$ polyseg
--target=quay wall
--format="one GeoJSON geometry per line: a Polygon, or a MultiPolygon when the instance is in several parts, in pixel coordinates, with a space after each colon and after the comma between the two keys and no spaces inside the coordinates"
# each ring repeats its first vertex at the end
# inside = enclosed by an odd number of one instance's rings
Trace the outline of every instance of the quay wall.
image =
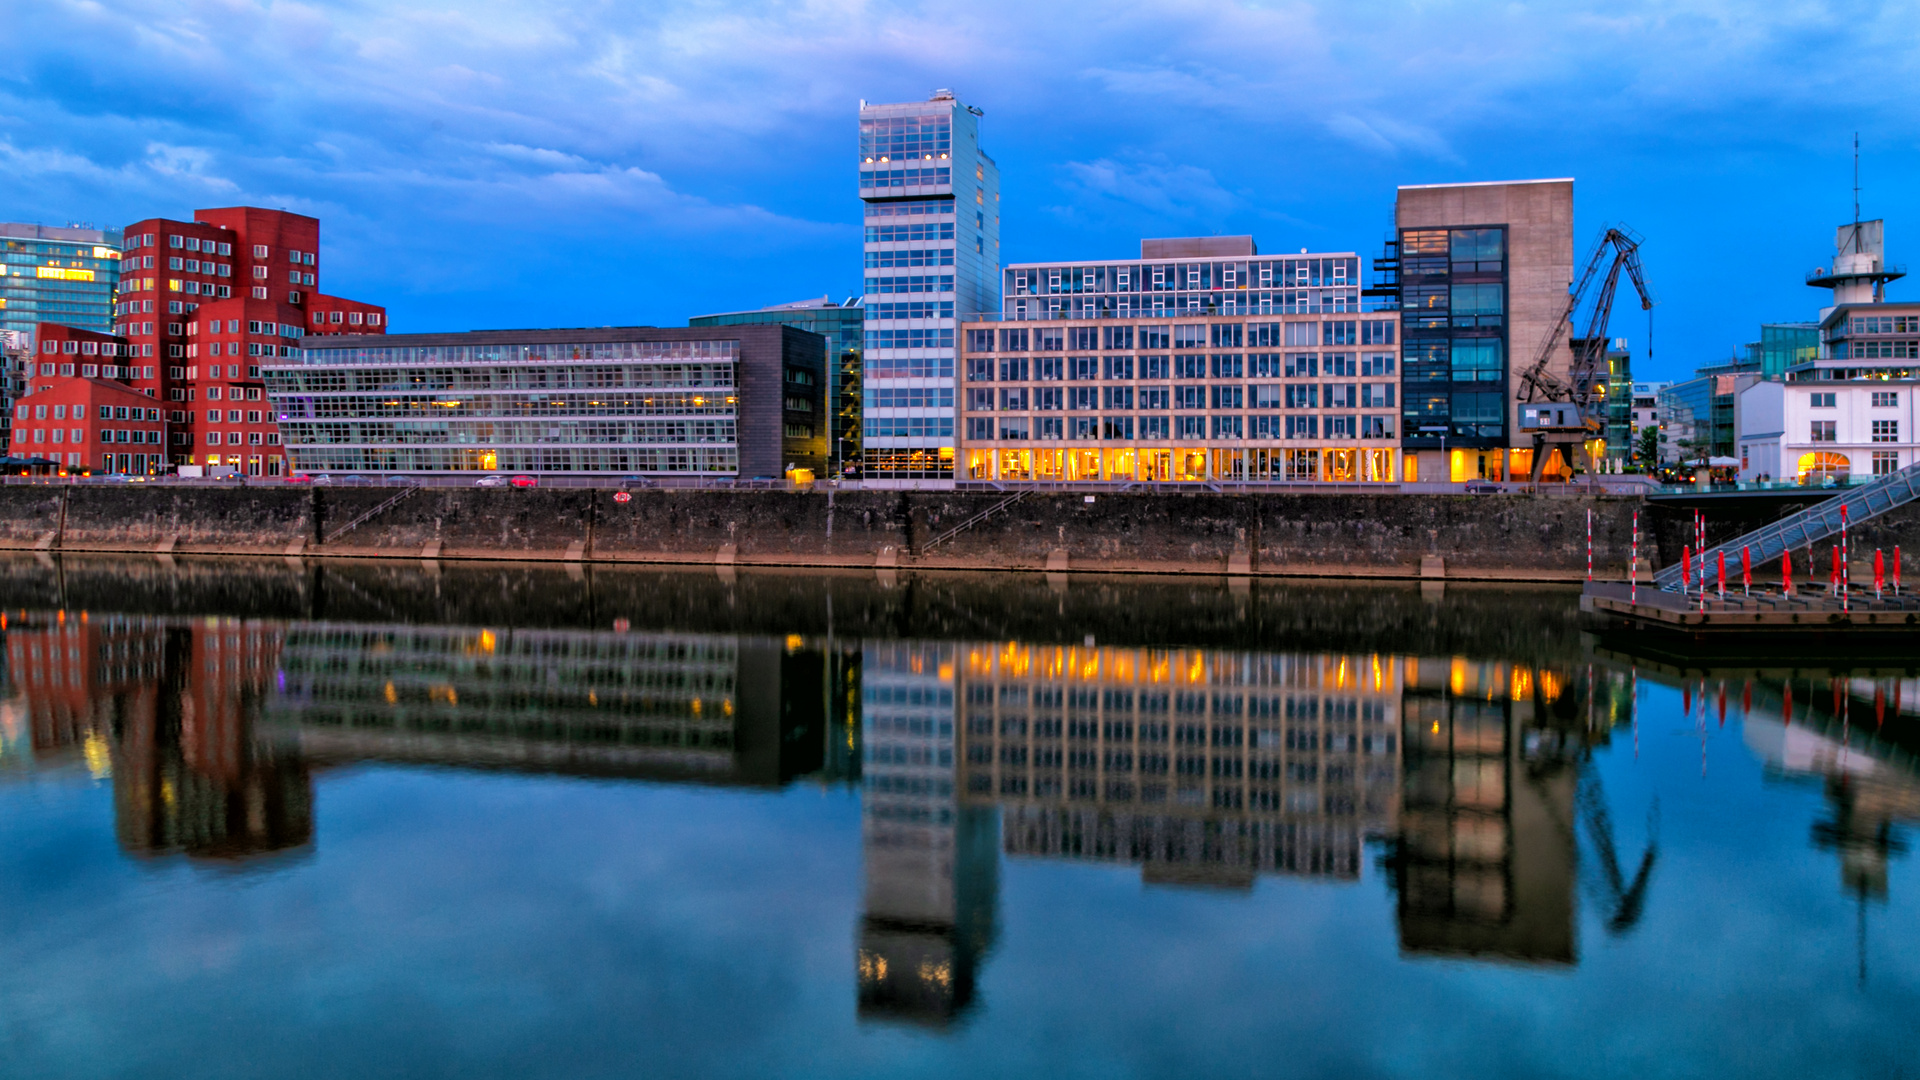
{"type": "MultiPolygon", "coordinates": [[[[1211,494],[1032,493],[943,542],[928,542],[1005,501],[1005,493],[873,491],[637,491],[623,504],[609,490],[418,488],[356,525],[354,521],[406,489],[155,485],[0,486],[0,549],[78,552],[337,555],[362,557],[584,561],[813,567],[999,569],[1513,580],[1578,580],[1585,572],[1587,512],[1592,510],[1595,576],[1624,577],[1634,510],[1642,512],[1642,557],[1655,567],[1677,558],[1692,510],[1633,498],[1583,495],[1211,494]]],[[[1920,510],[1911,509],[1874,521],[1862,530],[1861,544],[1920,550],[1920,510]]],[[[1755,524],[1721,516],[1712,534],[1755,524]]]]}

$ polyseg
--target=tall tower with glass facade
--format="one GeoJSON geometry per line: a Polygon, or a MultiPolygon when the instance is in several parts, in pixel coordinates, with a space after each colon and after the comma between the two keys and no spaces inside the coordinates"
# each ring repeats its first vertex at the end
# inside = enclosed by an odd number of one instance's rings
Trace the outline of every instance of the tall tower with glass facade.
{"type": "Polygon", "coordinates": [[[949,90],[936,90],[926,102],[860,105],[859,189],[864,208],[864,476],[884,486],[940,486],[953,483],[955,458],[955,342],[958,320],[999,308],[999,178],[996,164],[980,149],[979,110],[961,104],[949,90]]]}

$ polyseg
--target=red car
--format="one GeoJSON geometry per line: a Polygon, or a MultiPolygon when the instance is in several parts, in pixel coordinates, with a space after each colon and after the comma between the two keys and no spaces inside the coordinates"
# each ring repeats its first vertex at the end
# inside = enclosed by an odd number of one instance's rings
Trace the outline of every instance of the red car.
{"type": "Polygon", "coordinates": [[[290,484],[313,484],[313,479],[311,475],[304,473],[295,473],[290,475],[286,478],[286,482],[290,484]]]}
{"type": "Polygon", "coordinates": [[[538,486],[538,481],[537,477],[525,474],[513,476],[510,481],[511,485],[516,488],[532,488],[538,486]]]}

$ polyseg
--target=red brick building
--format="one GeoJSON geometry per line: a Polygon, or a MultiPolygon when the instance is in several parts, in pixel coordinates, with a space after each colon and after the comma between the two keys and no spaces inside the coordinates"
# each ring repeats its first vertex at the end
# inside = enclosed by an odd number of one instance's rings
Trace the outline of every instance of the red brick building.
{"type": "Polygon", "coordinates": [[[18,456],[48,458],[72,470],[87,468],[96,473],[157,475],[168,461],[167,424],[158,401],[117,381],[91,376],[35,376],[24,396],[14,403],[12,452],[18,456]]]}
{"type": "Polygon", "coordinates": [[[161,399],[176,429],[170,451],[173,464],[227,464],[255,475],[283,475],[284,455],[277,452],[278,429],[264,421],[247,421],[249,412],[267,413],[258,369],[262,356],[289,357],[307,333],[385,333],[385,309],[319,293],[319,222],[314,217],[252,207],[196,210],[193,222],[149,218],[126,227],[116,325],[126,344],[132,387],[161,399]],[[216,317],[222,329],[217,336],[210,331],[216,317]],[[217,400],[219,422],[210,423],[217,400]]]}
{"type": "Polygon", "coordinates": [[[302,332],[299,309],[277,301],[234,298],[205,303],[188,318],[184,362],[185,412],[190,419],[174,437],[176,456],[188,438],[187,462],[209,466],[226,465],[253,476],[283,477],[287,472],[279,429],[262,388],[260,365],[291,359],[302,332]]]}

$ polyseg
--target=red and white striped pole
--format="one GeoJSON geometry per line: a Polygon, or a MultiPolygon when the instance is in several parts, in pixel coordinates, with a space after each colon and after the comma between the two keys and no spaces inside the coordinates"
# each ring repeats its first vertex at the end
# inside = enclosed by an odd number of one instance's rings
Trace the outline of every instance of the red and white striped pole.
{"type": "Polygon", "coordinates": [[[1589,507],[1586,511],[1586,581],[1591,583],[1593,576],[1592,568],[1593,564],[1593,532],[1592,523],[1593,513],[1589,507]]]}
{"type": "Polygon", "coordinates": [[[1841,532],[1839,579],[1842,594],[1843,610],[1850,610],[1850,551],[1847,508],[1844,503],[1840,506],[1841,532]]]}
{"type": "MultiPolygon", "coordinates": [[[[1639,528],[1639,513],[1636,509],[1632,515],[1632,529],[1630,551],[1629,579],[1630,585],[1630,603],[1637,603],[1637,584],[1639,528]]],[[[1897,558],[1896,560],[1896,582],[1897,580],[1897,558]]]]}

